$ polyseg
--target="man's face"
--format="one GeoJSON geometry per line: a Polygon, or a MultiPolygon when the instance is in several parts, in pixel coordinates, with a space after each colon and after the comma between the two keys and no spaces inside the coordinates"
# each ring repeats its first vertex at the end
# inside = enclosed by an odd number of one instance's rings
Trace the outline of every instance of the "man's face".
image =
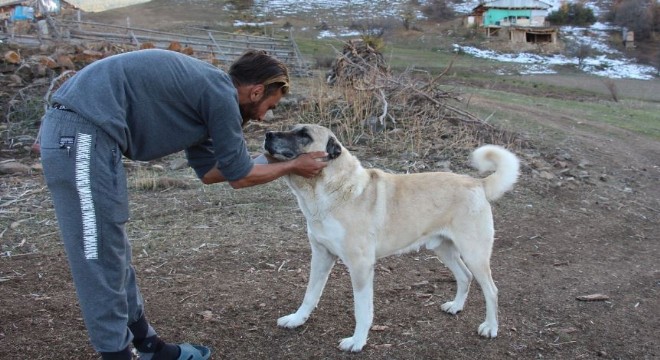
{"type": "Polygon", "coordinates": [[[243,126],[250,120],[262,121],[267,111],[275,109],[277,105],[281,99],[283,95],[280,91],[277,91],[265,99],[264,97],[256,101],[252,101],[239,105],[242,118],[243,118],[243,126]]]}

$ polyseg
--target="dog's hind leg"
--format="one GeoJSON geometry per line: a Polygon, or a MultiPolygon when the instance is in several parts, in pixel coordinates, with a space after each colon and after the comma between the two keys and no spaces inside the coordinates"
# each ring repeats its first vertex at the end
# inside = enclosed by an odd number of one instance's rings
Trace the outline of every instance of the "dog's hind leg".
{"type": "Polygon", "coordinates": [[[441,305],[441,309],[446,312],[452,314],[456,314],[462,310],[468,295],[469,289],[473,276],[462,260],[459,252],[451,240],[447,239],[442,239],[439,246],[432,249],[440,259],[451,271],[455,277],[457,286],[455,299],[441,305]]]}
{"type": "Polygon", "coordinates": [[[478,327],[478,332],[481,336],[493,338],[497,336],[498,326],[498,290],[492,278],[490,267],[490,251],[483,250],[463,253],[463,260],[472,273],[479,284],[485,297],[486,307],[486,320],[478,327]]]}
{"type": "Polygon", "coordinates": [[[294,328],[303,324],[309,317],[311,313],[316,307],[318,303],[328,279],[331,270],[335,263],[336,257],[325,248],[313,241],[311,241],[312,254],[309,280],[306,292],[302,303],[299,308],[295,313],[279,318],[277,321],[278,326],[288,328],[294,328]]]}
{"type": "Polygon", "coordinates": [[[355,352],[359,352],[366,343],[373,320],[373,292],[374,270],[374,263],[363,258],[355,263],[347,263],[350,273],[354,296],[354,305],[355,327],[353,336],[342,340],[339,346],[341,350],[355,352]]]}

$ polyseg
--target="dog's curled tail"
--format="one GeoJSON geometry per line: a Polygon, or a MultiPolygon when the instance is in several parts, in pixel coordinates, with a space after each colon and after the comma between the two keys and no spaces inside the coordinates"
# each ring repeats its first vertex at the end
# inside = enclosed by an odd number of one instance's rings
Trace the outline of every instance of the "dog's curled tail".
{"type": "Polygon", "coordinates": [[[472,154],[472,163],[475,168],[481,172],[493,171],[495,172],[483,179],[485,193],[488,200],[495,200],[499,198],[506,192],[512,189],[518,178],[519,174],[519,160],[512,152],[500,146],[494,145],[485,145],[475,150],[472,154]]]}

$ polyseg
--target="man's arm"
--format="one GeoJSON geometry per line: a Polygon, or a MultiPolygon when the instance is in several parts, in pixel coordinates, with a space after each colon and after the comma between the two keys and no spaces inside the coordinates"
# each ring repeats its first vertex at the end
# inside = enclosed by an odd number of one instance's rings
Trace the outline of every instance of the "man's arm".
{"type": "MultiPolygon", "coordinates": [[[[291,173],[308,178],[318,175],[323,168],[328,164],[320,160],[328,155],[324,152],[312,152],[300,156],[295,159],[288,161],[278,162],[261,165],[254,165],[252,169],[248,175],[238,180],[228,182],[235,189],[258,185],[270,182],[280,177],[291,173]]],[[[203,176],[202,181],[205,184],[210,184],[227,181],[218,169],[214,167],[203,176]]]]}

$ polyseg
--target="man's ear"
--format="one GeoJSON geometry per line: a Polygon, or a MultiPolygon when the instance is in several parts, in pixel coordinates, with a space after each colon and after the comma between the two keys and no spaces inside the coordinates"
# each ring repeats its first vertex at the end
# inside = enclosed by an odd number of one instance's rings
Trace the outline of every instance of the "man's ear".
{"type": "Polygon", "coordinates": [[[328,154],[328,159],[335,159],[341,155],[342,149],[341,151],[341,146],[334,137],[330,137],[327,143],[326,147],[326,151],[328,154]]]}
{"type": "Polygon", "coordinates": [[[256,84],[255,86],[254,84],[250,91],[250,101],[255,102],[261,100],[264,94],[264,92],[265,88],[263,84],[256,84]]]}

